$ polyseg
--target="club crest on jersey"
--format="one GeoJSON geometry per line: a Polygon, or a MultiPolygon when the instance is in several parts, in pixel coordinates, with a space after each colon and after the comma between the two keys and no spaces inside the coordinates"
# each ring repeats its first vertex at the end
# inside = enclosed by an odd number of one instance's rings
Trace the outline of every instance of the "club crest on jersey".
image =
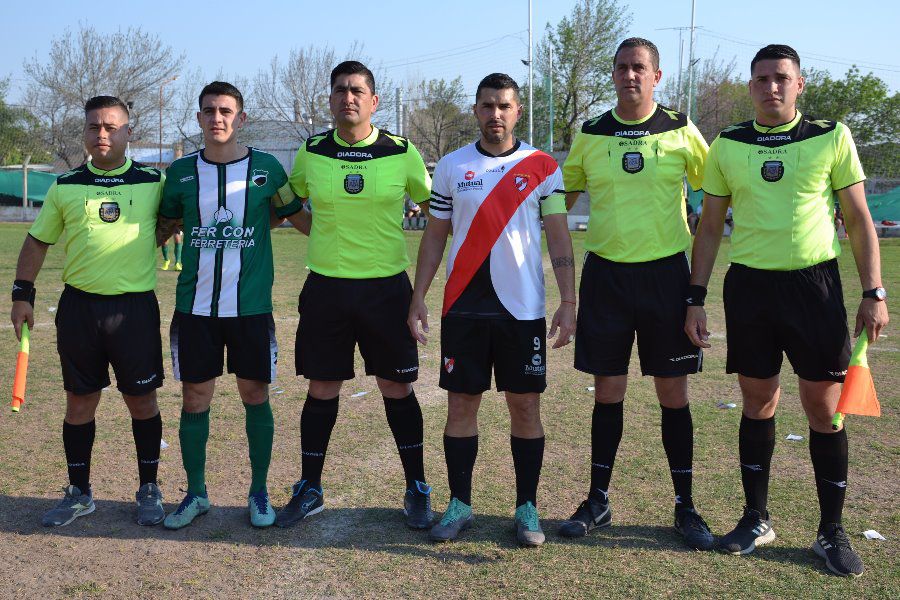
{"type": "Polygon", "coordinates": [[[99,208],[99,216],[102,221],[108,223],[116,222],[120,216],[120,208],[118,202],[102,202],[99,208]]]}
{"type": "Polygon", "coordinates": [[[641,171],[644,167],[644,160],[643,155],[639,152],[627,152],[623,155],[622,162],[623,170],[629,173],[636,173],[641,171]]]}
{"type": "Polygon", "coordinates": [[[524,191],[527,187],[529,179],[529,176],[524,174],[515,174],[514,177],[514,185],[520,192],[524,191]]]}
{"type": "Polygon", "coordinates": [[[455,362],[453,358],[444,357],[443,359],[445,371],[449,374],[453,372],[455,362]]]}
{"type": "Polygon", "coordinates": [[[252,175],[251,179],[257,187],[262,187],[266,184],[268,175],[268,171],[258,169],[254,169],[252,175]]]}
{"type": "Polygon", "coordinates": [[[364,188],[364,179],[362,174],[354,173],[356,174],[347,174],[344,179],[344,188],[347,193],[352,194],[359,194],[364,188]]]}
{"type": "Polygon", "coordinates": [[[784,174],[784,169],[783,162],[775,160],[776,161],[765,161],[761,169],[761,174],[764,180],[771,182],[775,182],[781,179],[784,174]]]}
{"type": "Polygon", "coordinates": [[[233,218],[233,212],[224,207],[220,207],[213,215],[216,224],[226,223],[230,223],[233,218]]]}

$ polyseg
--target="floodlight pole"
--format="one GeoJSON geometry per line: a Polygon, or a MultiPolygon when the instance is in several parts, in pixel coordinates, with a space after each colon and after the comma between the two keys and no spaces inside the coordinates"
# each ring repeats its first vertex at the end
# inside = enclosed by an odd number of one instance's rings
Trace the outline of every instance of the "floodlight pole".
{"type": "Polygon", "coordinates": [[[549,71],[548,84],[549,106],[549,145],[548,152],[552,154],[554,146],[554,108],[553,85],[553,47],[552,42],[549,45],[549,71]]]}
{"type": "Polygon", "coordinates": [[[533,100],[534,96],[533,81],[533,59],[532,36],[532,1],[529,0],[528,5],[528,79],[529,101],[528,111],[529,115],[528,131],[529,139],[529,144],[533,146],[533,100]]]}
{"type": "Polygon", "coordinates": [[[693,97],[693,78],[694,56],[695,24],[695,16],[696,0],[692,0],[692,9],[690,33],[688,72],[688,92],[686,110],[686,114],[689,119],[691,118],[692,103],[693,97]]]}

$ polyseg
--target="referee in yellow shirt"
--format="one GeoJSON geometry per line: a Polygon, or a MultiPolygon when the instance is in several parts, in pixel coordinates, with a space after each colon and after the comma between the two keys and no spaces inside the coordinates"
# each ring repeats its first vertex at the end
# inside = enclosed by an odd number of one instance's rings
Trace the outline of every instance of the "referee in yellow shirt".
{"type": "Polygon", "coordinates": [[[881,280],[879,244],[863,191],[864,176],[850,132],[843,123],[801,115],[795,104],[805,85],[797,52],[785,44],[762,47],[751,62],[750,92],[756,119],[725,128],[711,145],[703,181],[704,208],[692,255],[691,295],[684,329],[698,347],[709,347],[706,315],[702,302],[721,240],[727,209],[733,207],[734,228],[731,241],[731,265],[725,277],[723,293],[727,334],[727,373],[737,373],[744,403],[738,439],[745,511],[734,529],[720,540],[721,549],[732,554],[748,554],[776,537],[767,507],[770,464],[775,444],[775,411],[780,395],[779,373],[785,353],[799,379],[799,397],[809,423],[809,448],[815,474],[820,508],[820,523],[813,549],[836,575],[859,576],[864,564],[853,550],[841,524],[848,469],[848,444],[845,430],[833,431],[832,422],[850,356],[849,332],[837,262],[840,249],[834,225],[834,194],[842,208],[863,291],[854,336],[865,328],[872,343],[889,320],[881,280]]]}
{"type": "Polygon", "coordinates": [[[33,326],[34,283],[50,247],[65,233],[64,288],[56,314],[57,340],[67,401],[63,438],[69,478],[62,501],[42,517],[44,526],[62,526],[95,510],[90,482],[91,453],[95,434],[95,415],[102,389],[110,385],[108,368],[112,364],[118,387],[131,414],[140,482],[137,494],[139,525],[153,525],[163,520],[162,495],[156,483],[162,430],[156,394],[163,380],[159,309],[154,290],[156,284],[155,231],[163,179],[159,171],[128,160],[124,155],[131,133],[128,110],[121,99],[98,95],[85,103],[84,145],[92,160],[60,176],[49,190],[40,213],[28,233],[19,256],[13,288],[11,319],[18,337],[24,321],[33,326]]]}

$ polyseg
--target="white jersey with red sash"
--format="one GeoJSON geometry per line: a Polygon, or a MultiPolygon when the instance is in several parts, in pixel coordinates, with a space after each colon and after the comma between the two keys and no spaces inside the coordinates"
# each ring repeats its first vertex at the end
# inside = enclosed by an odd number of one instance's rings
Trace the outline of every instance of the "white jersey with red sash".
{"type": "Polygon", "coordinates": [[[451,219],[453,234],[447,265],[447,274],[442,315],[447,316],[478,272],[489,273],[489,281],[503,308],[516,320],[531,320],[545,317],[544,284],[541,237],[541,216],[565,211],[561,171],[553,158],[521,140],[510,150],[498,156],[490,155],[476,142],[448,154],[439,161],[433,177],[430,216],[440,219],[451,219]]]}

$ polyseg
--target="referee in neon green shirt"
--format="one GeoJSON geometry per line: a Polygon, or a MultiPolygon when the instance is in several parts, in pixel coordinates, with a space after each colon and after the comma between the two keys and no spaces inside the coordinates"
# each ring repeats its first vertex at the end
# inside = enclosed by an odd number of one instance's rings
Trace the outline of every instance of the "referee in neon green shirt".
{"type": "Polygon", "coordinates": [[[124,155],[131,132],[127,106],[116,97],[100,96],[89,99],[85,106],[84,145],[92,160],[60,176],[49,190],[41,210],[27,236],[18,259],[11,317],[18,337],[23,322],[34,325],[33,305],[34,283],[50,247],[65,233],[64,287],[56,315],[57,339],[67,403],[62,435],[70,479],[60,503],[44,515],[44,526],[62,526],[95,510],[90,483],[91,452],[95,434],[95,415],[102,389],[110,385],[109,368],[112,364],[118,387],[131,414],[137,454],[140,485],[137,495],[139,525],[154,525],[165,517],[157,477],[162,427],[155,390],[163,383],[159,306],[154,291],[156,283],[155,230],[164,176],[157,170],[133,162],[124,155]]]}
{"type": "Polygon", "coordinates": [[[727,373],[737,373],[744,404],[739,433],[739,453],[745,500],[744,514],[734,529],[720,539],[721,550],[733,554],[747,554],[776,537],[766,506],[770,466],[775,442],[774,414],[780,395],[779,375],[784,352],[798,377],[800,399],[809,423],[809,448],[815,474],[821,518],[813,549],[836,575],[857,576],[863,572],[862,561],[852,548],[841,524],[848,469],[847,435],[843,429],[834,432],[831,425],[850,357],[850,340],[837,261],[840,249],[834,225],[834,195],[840,202],[863,290],[853,335],[865,330],[873,343],[889,319],[881,280],[879,246],[863,189],[864,176],[850,132],[843,123],[802,115],[795,104],[804,87],[798,54],[787,45],[770,45],[760,49],[751,62],[750,92],[756,119],[725,128],[710,147],[703,182],[704,208],[693,250],[691,284],[685,330],[697,347],[709,347],[706,315],[702,302],[721,240],[727,209],[732,206],[734,226],[731,242],[731,265],[725,277],[723,292],[727,334],[727,373]]]}
{"type": "Polygon", "coordinates": [[[384,400],[388,424],[394,436],[405,474],[404,510],[408,527],[423,529],[430,527],[433,516],[423,462],[423,424],[421,410],[412,386],[418,375],[418,349],[405,321],[413,290],[405,270],[410,265],[402,225],[404,200],[407,195],[416,203],[429,199],[431,183],[420,154],[408,140],[374,127],[370,121],[379,101],[372,72],[358,61],[346,61],[336,66],[330,75],[330,106],[337,128],[309,138],[298,152],[288,181],[298,198],[310,200],[312,220],[307,260],[310,271],[299,297],[300,316],[295,347],[296,372],[309,380],[308,396],[301,414],[302,476],[294,485],[291,501],[278,513],[276,524],[285,528],[324,509],[321,479],[327,446],[338,412],[339,395],[343,380],[354,378],[354,348],[358,343],[367,375],[374,375],[384,400]]]}

